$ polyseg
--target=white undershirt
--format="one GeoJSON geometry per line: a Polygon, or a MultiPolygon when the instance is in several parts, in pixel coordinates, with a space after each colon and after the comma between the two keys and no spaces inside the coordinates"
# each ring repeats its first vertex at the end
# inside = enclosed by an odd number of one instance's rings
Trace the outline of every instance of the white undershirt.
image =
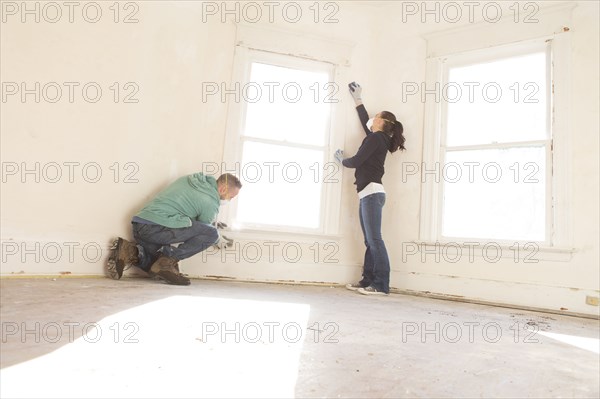
{"type": "Polygon", "coordinates": [[[376,193],[385,193],[385,191],[383,185],[378,183],[372,182],[371,182],[364,188],[358,193],[359,199],[361,199],[369,195],[376,193]]]}

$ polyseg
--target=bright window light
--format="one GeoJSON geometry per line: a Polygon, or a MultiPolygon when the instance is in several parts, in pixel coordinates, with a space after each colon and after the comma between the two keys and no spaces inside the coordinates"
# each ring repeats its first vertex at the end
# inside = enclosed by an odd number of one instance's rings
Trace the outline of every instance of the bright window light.
{"type": "Polygon", "coordinates": [[[472,56],[461,63],[451,58],[446,67],[447,82],[444,86],[445,124],[442,130],[439,172],[442,186],[440,227],[438,231],[444,239],[462,238],[469,239],[522,240],[532,242],[544,242],[548,240],[551,188],[547,180],[548,172],[551,168],[552,145],[550,127],[548,53],[543,47],[524,55],[492,59],[472,56]]]}
{"type": "Polygon", "coordinates": [[[244,143],[242,163],[245,167],[247,179],[258,180],[253,183],[244,184],[244,198],[240,197],[237,215],[238,219],[246,223],[269,225],[281,225],[296,226],[308,228],[318,228],[320,219],[321,185],[319,181],[315,181],[314,169],[323,163],[323,151],[287,146],[247,141],[244,143]],[[272,169],[264,166],[273,165],[272,169]],[[309,165],[316,165],[311,170],[309,165]],[[262,167],[251,167],[255,164],[262,167]]]}
{"type": "Polygon", "coordinates": [[[442,235],[446,237],[478,237],[502,240],[544,241],[545,235],[545,192],[545,147],[526,147],[525,148],[497,149],[448,152],[446,158],[446,175],[444,179],[444,207],[442,229],[442,235]]]}
{"type": "Polygon", "coordinates": [[[328,104],[324,102],[329,75],[323,72],[316,72],[259,63],[254,62],[251,66],[250,84],[247,85],[247,97],[246,120],[243,136],[286,142],[323,146],[326,142],[330,109],[328,104]]]}
{"type": "Polygon", "coordinates": [[[447,145],[452,146],[537,140],[544,140],[548,134],[546,123],[547,106],[546,97],[547,78],[546,73],[546,52],[537,53],[449,69],[447,90],[448,110],[447,145]]]}
{"type": "Polygon", "coordinates": [[[246,85],[244,119],[241,135],[241,162],[244,193],[238,197],[233,225],[237,228],[263,228],[279,230],[304,230],[317,231],[322,228],[322,213],[324,197],[323,176],[325,157],[329,142],[332,84],[330,66],[287,57],[282,62],[284,66],[255,61],[250,63],[250,80],[246,85]]]}

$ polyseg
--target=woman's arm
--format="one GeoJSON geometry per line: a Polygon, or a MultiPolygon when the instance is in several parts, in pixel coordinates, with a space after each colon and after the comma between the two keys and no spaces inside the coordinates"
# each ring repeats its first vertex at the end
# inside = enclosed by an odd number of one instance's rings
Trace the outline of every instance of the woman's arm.
{"type": "Polygon", "coordinates": [[[362,103],[356,107],[361,124],[367,136],[368,135],[372,133],[367,127],[366,124],[369,119],[369,116],[367,111],[364,105],[362,103]]]}
{"type": "Polygon", "coordinates": [[[343,166],[351,168],[357,168],[361,165],[377,150],[378,144],[377,138],[375,135],[371,135],[365,140],[354,157],[347,158],[342,161],[343,166]]]}
{"type": "Polygon", "coordinates": [[[368,113],[367,113],[366,109],[363,104],[361,94],[362,96],[362,88],[359,84],[355,82],[351,82],[348,86],[349,87],[350,93],[354,100],[361,124],[367,136],[372,132],[367,128],[366,124],[369,119],[368,113]]]}

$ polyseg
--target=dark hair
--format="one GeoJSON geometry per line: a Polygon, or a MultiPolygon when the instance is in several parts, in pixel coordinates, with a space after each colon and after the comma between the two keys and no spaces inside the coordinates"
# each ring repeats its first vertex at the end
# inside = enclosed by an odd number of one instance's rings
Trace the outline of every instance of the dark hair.
{"type": "Polygon", "coordinates": [[[237,188],[241,189],[242,185],[239,179],[234,175],[229,173],[225,173],[220,176],[217,180],[218,185],[219,184],[227,184],[228,188],[237,188]]]}
{"type": "Polygon", "coordinates": [[[391,138],[389,150],[391,154],[399,149],[405,150],[404,144],[405,142],[405,138],[403,135],[403,127],[402,123],[398,121],[393,113],[386,111],[382,111],[380,114],[381,118],[385,120],[383,128],[383,132],[387,134],[391,138]]]}

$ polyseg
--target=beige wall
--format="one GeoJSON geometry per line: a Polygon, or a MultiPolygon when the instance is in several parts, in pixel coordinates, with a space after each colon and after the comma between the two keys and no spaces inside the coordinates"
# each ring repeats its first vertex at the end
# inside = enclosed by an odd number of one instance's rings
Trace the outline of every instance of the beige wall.
{"type": "MultiPolygon", "coordinates": [[[[217,16],[204,14],[200,2],[138,2],[137,24],[114,23],[110,4],[101,4],[103,15],[98,23],[86,22],[77,8],[71,24],[65,14],[58,23],[34,22],[31,15],[24,24],[3,2],[0,72],[4,95],[12,82],[29,84],[56,82],[63,88],[63,97],[56,104],[28,95],[24,104],[17,94],[2,102],[1,130],[2,182],[1,206],[2,274],[101,274],[108,244],[115,235],[130,237],[129,218],[147,199],[179,175],[198,171],[202,162],[220,162],[223,158],[228,107],[220,101],[202,101],[202,82],[231,83],[237,29],[230,16],[225,24],[217,16]],[[129,81],[137,84],[136,103],[113,102],[111,84],[119,83],[121,97],[132,91],[124,87],[129,81]],[[104,90],[98,103],[87,103],[80,93],[83,84],[95,82],[104,90]],[[66,82],[78,82],[73,103],[69,103],[66,82]],[[23,175],[23,167],[33,170],[38,162],[39,171],[23,175]],[[59,164],[61,177],[55,176],[59,164]],[[97,169],[103,174],[96,180],[97,169]]],[[[598,296],[598,130],[598,3],[580,1],[570,15],[564,15],[571,25],[571,171],[569,182],[574,253],[568,261],[542,261],[534,265],[515,264],[503,259],[494,265],[480,260],[455,264],[421,262],[415,256],[403,264],[402,243],[419,241],[422,188],[418,178],[402,183],[402,162],[421,162],[423,154],[424,104],[414,100],[403,102],[398,94],[403,81],[425,81],[426,34],[470,23],[453,24],[407,16],[402,22],[402,2],[337,2],[336,23],[324,23],[322,19],[336,8],[322,9],[317,24],[309,3],[303,4],[303,16],[297,24],[287,21],[276,10],[272,24],[267,21],[254,25],[340,40],[353,44],[350,65],[341,67],[344,75],[364,86],[364,99],[371,113],[388,108],[404,122],[408,151],[388,157],[384,182],[389,195],[385,210],[384,234],[392,262],[391,286],[405,290],[423,291],[487,301],[592,314],[599,310],[584,303],[586,295],[598,296]]],[[[245,279],[307,281],[346,283],[359,277],[362,245],[352,171],[345,171],[341,205],[341,237],[333,239],[339,251],[333,258],[337,263],[314,262],[314,244],[320,247],[319,261],[328,253],[323,246],[332,239],[286,236],[281,244],[298,242],[304,255],[297,263],[287,261],[278,250],[274,259],[261,262],[236,261],[232,254],[222,263],[220,254],[210,253],[184,261],[183,268],[191,275],[222,276],[245,279]]],[[[345,132],[345,150],[350,153],[357,149],[362,138],[350,98],[342,85],[340,93],[347,122],[338,129],[345,132]]],[[[250,237],[242,234],[237,237],[240,243],[271,241],[273,236],[250,237]]],[[[120,19],[135,9],[121,9],[120,19]]],[[[51,86],[46,94],[54,97],[51,86]]]]}

